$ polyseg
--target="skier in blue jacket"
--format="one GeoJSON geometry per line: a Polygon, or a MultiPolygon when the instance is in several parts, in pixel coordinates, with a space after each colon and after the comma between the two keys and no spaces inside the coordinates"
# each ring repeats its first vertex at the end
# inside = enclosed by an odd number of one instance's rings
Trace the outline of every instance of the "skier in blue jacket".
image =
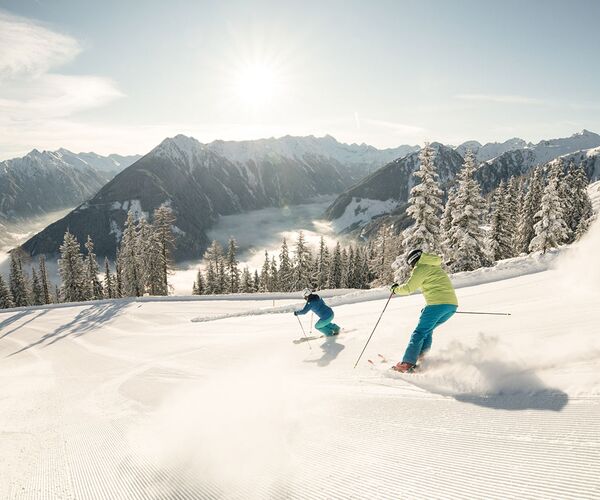
{"type": "Polygon", "coordinates": [[[337,335],[340,331],[340,327],[333,322],[334,314],[333,310],[325,304],[324,300],[307,288],[303,290],[303,296],[306,301],[304,308],[298,311],[294,311],[294,316],[303,315],[312,310],[319,318],[319,319],[315,325],[316,329],[318,330],[328,337],[337,335]]]}

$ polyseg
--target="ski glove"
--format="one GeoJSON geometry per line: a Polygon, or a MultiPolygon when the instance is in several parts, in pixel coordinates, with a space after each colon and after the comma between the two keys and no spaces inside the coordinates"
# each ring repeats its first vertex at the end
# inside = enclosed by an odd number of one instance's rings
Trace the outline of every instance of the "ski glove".
{"type": "Polygon", "coordinates": [[[400,285],[397,283],[395,283],[390,287],[390,291],[393,293],[395,293],[396,287],[397,289],[400,285]]]}

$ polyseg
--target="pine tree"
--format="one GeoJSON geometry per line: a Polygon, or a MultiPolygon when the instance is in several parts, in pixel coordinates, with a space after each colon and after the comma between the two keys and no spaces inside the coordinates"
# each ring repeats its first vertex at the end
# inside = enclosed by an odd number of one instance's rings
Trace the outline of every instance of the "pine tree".
{"type": "Polygon", "coordinates": [[[88,235],[85,247],[87,251],[87,255],[85,259],[85,269],[86,295],[89,300],[97,300],[103,298],[104,293],[103,291],[102,284],[98,278],[99,268],[94,251],[94,245],[90,236],[88,235]]]}
{"type": "Polygon", "coordinates": [[[393,279],[393,270],[392,266],[395,261],[402,252],[402,246],[401,237],[393,235],[393,226],[381,226],[378,230],[372,246],[374,260],[372,266],[375,276],[374,285],[377,286],[390,283],[393,279]]]}
{"type": "Polygon", "coordinates": [[[249,270],[247,266],[243,269],[241,280],[241,292],[244,293],[250,293],[254,292],[253,282],[252,281],[252,277],[249,270]]]}
{"type": "Polygon", "coordinates": [[[485,202],[480,193],[480,188],[473,176],[477,166],[474,154],[470,150],[465,155],[464,162],[458,177],[458,185],[454,202],[457,207],[452,216],[452,223],[448,238],[444,245],[448,250],[451,261],[449,268],[455,272],[473,270],[490,264],[486,251],[484,234],[480,224],[484,212],[485,202]]]}
{"type": "Polygon", "coordinates": [[[503,180],[493,194],[493,208],[491,220],[491,227],[488,237],[490,254],[493,260],[497,261],[508,258],[512,255],[513,250],[512,239],[512,234],[514,227],[509,216],[508,199],[507,192],[503,180]]]}
{"type": "Polygon", "coordinates": [[[32,278],[32,284],[31,305],[44,305],[43,290],[38,275],[38,274],[33,266],[31,270],[32,278]]]}
{"type": "Polygon", "coordinates": [[[356,272],[357,280],[356,287],[363,289],[369,288],[369,283],[371,282],[371,278],[369,270],[369,262],[367,248],[359,248],[355,254],[356,262],[356,272]]]}
{"type": "Polygon", "coordinates": [[[327,286],[328,282],[329,274],[329,260],[330,260],[328,247],[326,246],[325,241],[323,236],[321,236],[319,244],[318,254],[316,260],[316,271],[317,275],[316,282],[316,289],[323,289],[327,286]]]}
{"type": "Polygon", "coordinates": [[[153,216],[153,225],[156,241],[159,248],[160,258],[160,276],[161,280],[158,289],[161,295],[168,295],[169,286],[168,279],[172,262],[172,252],[175,248],[175,237],[173,233],[173,229],[176,219],[172,210],[168,207],[162,206],[155,210],[153,216]]]}
{"type": "Polygon", "coordinates": [[[270,261],[269,256],[267,250],[265,250],[265,259],[262,268],[260,276],[260,291],[265,292],[270,291],[270,261]]]}
{"type": "Polygon", "coordinates": [[[303,231],[299,231],[295,247],[294,272],[293,289],[300,290],[311,286],[311,274],[312,270],[311,261],[311,256],[310,251],[306,244],[303,231]]]}
{"type": "Polygon", "coordinates": [[[169,271],[168,264],[164,262],[165,256],[165,251],[160,232],[158,228],[153,225],[144,224],[140,226],[139,238],[142,244],[144,260],[144,267],[145,287],[149,294],[153,296],[167,296],[169,292],[168,283],[168,275],[169,271]]]}
{"type": "Polygon", "coordinates": [[[1,274],[0,275],[0,309],[4,309],[11,308],[15,306],[12,295],[1,274]]]}
{"type": "Polygon", "coordinates": [[[403,240],[405,255],[397,261],[400,266],[401,274],[408,274],[409,270],[405,262],[407,254],[412,250],[417,248],[427,252],[438,252],[440,248],[440,217],[442,209],[442,192],[439,186],[437,173],[434,162],[434,149],[427,143],[419,154],[420,167],[413,175],[422,181],[411,188],[407,214],[414,220],[414,224],[403,232],[403,240]]]}
{"type": "Polygon", "coordinates": [[[121,255],[119,250],[117,250],[115,262],[115,289],[114,298],[123,298],[123,285],[122,264],[122,260],[121,255]]]}
{"type": "Polygon", "coordinates": [[[341,287],[343,277],[342,274],[342,264],[341,247],[339,241],[338,241],[331,256],[331,259],[329,267],[330,271],[328,282],[328,287],[333,289],[341,287]]]}
{"type": "Polygon", "coordinates": [[[568,165],[568,171],[565,180],[565,187],[563,197],[563,205],[565,209],[564,219],[570,231],[570,236],[566,243],[571,243],[580,237],[585,233],[591,221],[593,214],[592,204],[587,189],[589,181],[584,169],[581,165],[577,166],[573,161],[568,165]]]}
{"type": "Polygon", "coordinates": [[[29,305],[29,298],[28,296],[26,279],[23,272],[21,261],[14,250],[11,254],[11,259],[9,275],[9,283],[10,291],[15,307],[21,307],[29,305]]]}
{"type": "Polygon", "coordinates": [[[211,244],[204,253],[204,259],[207,263],[206,288],[208,294],[219,294],[224,293],[226,281],[223,262],[223,250],[220,244],[214,239],[211,244]]]}
{"type": "Polygon", "coordinates": [[[202,295],[206,293],[206,287],[202,271],[199,269],[197,273],[197,277],[195,282],[194,283],[194,287],[193,294],[196,295],[202,295]]]}
{"type": "Polygon", "coordinates": [[[140,250],[140,243],[138,239],[138,228],[133,211],[129,210],[121,242],[120,251],[122,270],[122,284],[124,296],[133,296],[138,297],[143,295],[144,291],[143,260],[142,262],[143,254],[140,250]]]}
{"type": "Polygon", "coordinates": [[[226,261],[226,268],[228,279],[228,293],[238,293],[240,286],[240,273],[236,257],[237,249],[238,249],[237,244],[234,238],[230,238],[228,246],[228,251],[226,261]]]}
{"type": "Polygon", "coordinates": [[[275,256],[272,256],[271,259],[270,269],[271,291],[279,291],[280,289],[279,278],[279,274],[276,261],[275,256]]]}
{"type": "Polygon", "coordinates": [[[259,271],[255,270],[254,275],[253,284],[254,292],[258,292],[260,290],[261,284],[258,272],[259,271]]]}
{"type": "Polygon", "coordinates": [[[557,247],[568,239],[568,228],[564,220],[564,207],[559,192],[559,184],[561,172],[558,167],[553,167],[547,184],[544,190],[541,202],[541,209],[535,215],[536,222],[534,226],[535,236],[531,241],[529,248],[530,251],[541,251],[544,253],[551,248],[557,247]]]}
{"type": "Polygon", "coordinates": [[[282,291],[292,291],[293,287],[293,266],[291,260],[289,256],[289,252],[287,244],[285,237],[282,242],[281,250],[279,256],[279,286],[282,291]]]}
{"type": "Polygon", "coordinates": [[[515,257],[517,254],[514,243],[515,243],[515,235],[518,222],[518,215],[520,212],[521,207],[520,188],[520,182],[517,177],[511,176],[507,184],[506,189],[505,205],[506,207],[506,214],[508,222],[508,239],[510,247],[507,253],[507,257],[515,257]]]}
{"type": "Polygon", "coordinates": [[[442,249],[445,255],[450,255],[451,249],[447,248],[445,243],[449,241],[452,225],[452,218],[457,209],[455,201],[456,195],[456,187],[454,187],[449,190],[447,200],[444,209],[440,224],[440,236],[442,249]]]}
{"type": "Polygon", "coordinates": [[[63,302],[73,302],[84,301],[87,297],[86,276],[83,258],[80,251],[80,245],[75,236],[68,231],[65,234],[63,243],[60,248],[61,257],[58,261],[59,274],[62,282],[60,294],[63,302]]]}
{"type": "Polygon", "coordinates": [[[518,227],[517,228],[518,233],[517,248],[518,252],[528,253],[531,241],[535,235],[534,226],[535,220],[535,215],[539,208],[544,188],[543,179],[543,171],[541,166],[537,166],[534,170],[532,175],[529,180],[525,197],[523,203],[522,211],[519,215],[518,227]]]}
{"type": "Polygon", "coordinates": [[[52,301],[50,294],[50,290],[51,286],[49,280],[47,271],[46,264],[45,256],[43,254],[39,256],[39,276],[42,289],[43,304],[50,304],[52,301]]]}
{"type": "Polygon", "coordinates": [[[105,258],[104,265],[105,269],[104,286],[104,297],[108,299],[115,298],[115,286],[114,279],[111,273],[108,258],[105,258]]]}
{"type": "Polygon", "coordinates": [[[217,274],[215,270],[215,264],[209,260],[207,265],[206,272],[206,282],[205,286],[207,294],[214,294],[218,293],[218,289],[217,274]]]}

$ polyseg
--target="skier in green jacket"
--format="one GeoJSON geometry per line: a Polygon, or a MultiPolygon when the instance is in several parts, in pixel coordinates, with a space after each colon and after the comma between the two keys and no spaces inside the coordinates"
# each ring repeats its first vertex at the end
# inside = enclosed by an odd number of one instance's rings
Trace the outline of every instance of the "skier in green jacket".
{"type": "Polygon", "coordinates": [[[413,371],[418,361],[430,350],[432,343],[432,334],[434,329],[446,321],[456,312],[458,305],[456,294],[448,276],[441,267],[441,257],[426,253],[419,249],[414,249],[407,255],[407,262],[413,269],[410,277],[404,285],[393,284],[391,288],[392,292],[399,295],[408,295],[421,289],[426,301],[426,307],[422,310],[418,325],[412,334],[402,361],[396,364],[393,369],[400,372],[408,372],[413,371]]]}

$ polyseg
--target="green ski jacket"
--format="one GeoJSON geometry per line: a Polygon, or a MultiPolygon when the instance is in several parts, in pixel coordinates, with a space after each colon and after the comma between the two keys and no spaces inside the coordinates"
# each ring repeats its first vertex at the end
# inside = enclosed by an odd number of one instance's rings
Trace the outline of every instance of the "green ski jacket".
{"type": "Polygon", "coordinates": [[[423,253],[414,268],[410,277],[406,283],[396,288],[394,292],[398,295],[409,295],[421,289],[426,301],[427,305],[446,304],[458,305],[456,294],[448,276],[441,267],[441,257],[431,254],[423,253]]]}

